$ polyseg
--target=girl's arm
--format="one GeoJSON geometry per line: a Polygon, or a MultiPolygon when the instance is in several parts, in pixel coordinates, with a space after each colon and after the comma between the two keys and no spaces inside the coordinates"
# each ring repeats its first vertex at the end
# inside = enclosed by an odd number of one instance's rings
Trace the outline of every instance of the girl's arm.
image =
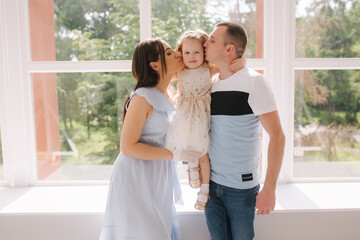
{"type": "Polygon", "coordinates": [[[121,150],[122,154],[126,156],[130,156],[146,160],[154,160],[171,159],[173,158],[172,153],[168,150],[164,148],[154,147],[141,143],[139,141],[146,119],[150,117],[152,113],[152,106],[147,102],[145,98],[138,95],[135,95],[131,100],[125,117],[121,136],[120,145],[121,150]]]}
{"type": "Polygon", "coordinates": [[[231,63],[229,67],[228,66],[229,71],[233,72],[233,73],[238,71],[245,67],[247,62],[245,58],[238,58],[236,59],[231,63]]]}
{"type": "Polygon", "coordinates": [[[176,71],[172,76],[170,82],[172,82],[178,79],[178,75],[176,71]]]}
{"type": "Polygon", "coordinates": [[[212,64],[211,63],[209,67],[210,73],[210,79],[213,79],[213,76],[218,73],[219,73],[219,69],[216,65],[212,64]]]}
{"type": "Polygon", "coordinates": [[[170,83],[167,89],[167,94],[169,99],[172,104],[174,103],[174,99],[176,94],[176,90],[174,86],[170,83]]]}
{"type": "MultiPolygon", "coordinates": [[[[245,67],[247,62],[245,58],[237,58],[229,65],[228,70],[232,72],[233,73],[238,71],[245,67]]],[[[212,76],[217,73],[219,73],[219,70],[217,66],[213,64],[211,64],[209,68],[210,70],[210,75],[212,76]]]]}
{"type": "Polygon", "coordinates": [[[179,84],[178,73],[176,73],[178,72],[174,73],[170,81],[170,83],[168,87],[167,92],[169,97],[169,101],[170,100],[172,104],[174,104],[174,100],[176,95],[179,91],[179,84]],[[177,84],[177,88],[176,90],[173,84],[174,80],[175,81],[178,80],[177,84]]]}
{"type": "Polygon", "coordinates": [[[178,75],[176,71],[171,78],[170,83],[168,87],[167,91],[169,98],[170,102],[173,103],[174,103],[175,95],[177,94],[177,90],[175,88],[172,84],[174,81],[178,80],[178,75]]]}
{"type": "MultiPolygon", "coordinates": [[[[228,69],[233,73],[234,73],[240,70],[245,67],[247,62],[245,58],[237,58],[229,65],[228,69]]],[[[217,66],[213,64],[212,63],[209,67],[211,79],[214,75],[215,74],[219,73],[219,70],[217,66]]]]}

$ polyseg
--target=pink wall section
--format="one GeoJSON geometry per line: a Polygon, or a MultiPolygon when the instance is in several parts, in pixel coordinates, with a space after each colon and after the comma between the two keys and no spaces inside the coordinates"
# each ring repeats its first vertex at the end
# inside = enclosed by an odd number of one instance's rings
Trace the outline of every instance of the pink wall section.
{"type": "MultiPolygon", "coordinates": [[[[61,166],[61,160],[59,156],[53,158],[52,153],[60,151],[59,134],[59,120],[58,107],[57,84],[57,77],[55,73],[42,74],[32,74],[34,107],[37,153],[38,175],[39,180],[45,179],[61,166]]],[[[31,56],[31,61],[56,61],[54,10],[54,5],[53,0],[29,0],[29,13],[31,56]]]]}

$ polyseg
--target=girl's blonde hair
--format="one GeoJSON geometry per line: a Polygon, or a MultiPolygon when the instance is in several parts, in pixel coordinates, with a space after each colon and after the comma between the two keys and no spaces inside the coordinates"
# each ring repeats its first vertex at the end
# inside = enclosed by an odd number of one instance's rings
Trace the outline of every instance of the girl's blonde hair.
{"type": "MultiPolygon", "coordinates": [[[[177,42],[176,51],[177,51],[182,54],[182,50],[183,44],[185,40],[197,40],[201,43],[202,47],[204,44],[209,38],[208,34],[204,31],[200,29],[196,29],[198,30],[193,30],[184,32],[180,37],[177,42]]],[[[210,63],[205,59],[205,55],[204,58],[203,64],[206,64],[208,68],[209,66],[210,68],[210,63]]],[[[205,52],[205,48],[203,47],[204,52],[205,52]]]]}

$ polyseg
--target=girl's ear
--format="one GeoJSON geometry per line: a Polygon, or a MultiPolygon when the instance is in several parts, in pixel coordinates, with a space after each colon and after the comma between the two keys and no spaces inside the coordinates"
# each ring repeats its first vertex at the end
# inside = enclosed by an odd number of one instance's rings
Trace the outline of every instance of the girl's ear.
{"type": "Polygon", "coordinates": [[[156,71],[160,71],[160,66],[159,62],[150,62],[149,64],[152,69],[156,71]]]}

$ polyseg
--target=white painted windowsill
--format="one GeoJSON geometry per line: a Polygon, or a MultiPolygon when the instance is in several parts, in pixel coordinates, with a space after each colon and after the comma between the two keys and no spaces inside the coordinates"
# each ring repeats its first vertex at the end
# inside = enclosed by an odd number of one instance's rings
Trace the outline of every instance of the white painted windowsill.
{"type": "MultiPolygon", "coordinates": [[[[37,187],[19,188],[14,188],[0,187],[0,216],[13,215],[85,215],[102,215],[104,212],[107,198],[108,186],[35,186],[37,187]]],[[[274,213],[299,212],[345,211],[360,211],[360,182],[353,182],[351,183],[304,183],[282,184],[278,185],[277,190],[277,201],[274,213]]],[[[191,188],[187,185],[182,185],[184,205],[178,205],[177,210],[178,214],[202,214],[202,211],[197,211],[193,206],[195,202],[197,190],[191,188]]]]}

